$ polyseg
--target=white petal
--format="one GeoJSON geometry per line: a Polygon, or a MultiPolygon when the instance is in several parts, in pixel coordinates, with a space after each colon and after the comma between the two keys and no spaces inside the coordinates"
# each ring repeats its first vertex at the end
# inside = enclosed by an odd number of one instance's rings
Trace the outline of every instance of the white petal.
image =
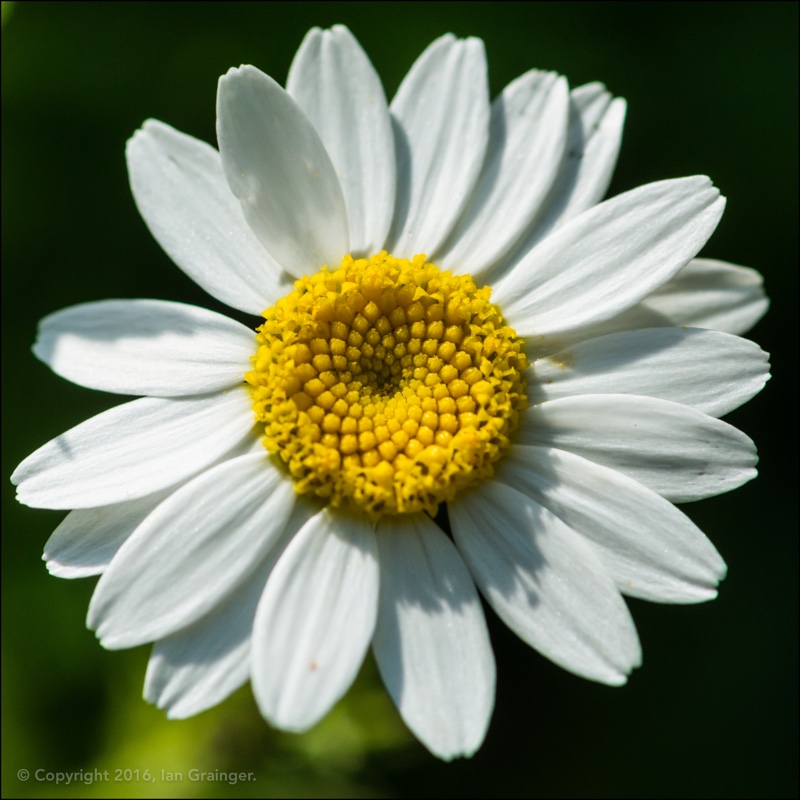
{"type": "MultiPolygon", "coordinates": [[[[63,578],[82,578],[103,573],[121,546],[152,511],[165,499],[186,482],[184,482],[139,499],[93,508],[78,509],[70,512],[49,538],[44,549],[43,557],[51,574],[63,578]]],[[[252,452],[265,452],[259,436],[253,434],[221,458],[218,462],[252,452]]]]}
{"type": "Polygon", "coordinates": [[[494,283],[512,270],[514,266],[543,239],[562,225],[602,200],[610,182],[619,152],[626,110],[626,102],[621,98],[614,99],[601,83],[596,82],[573,89],[570,94],[569,123],[565,152],[551,190],[539,214],[528,233],[507,260],[491,273],[483,276],[485,282],[494,283]]]}
{"type": "Polygon", "coordinates": [[[378,604],[379,576],[375,535],[366,517],[325,509],[310,520],[289,544],[272,573],[257,611],[254,628],[252,686],[261,712],[269,722],[284,730],[305,731],[320,720],[349,688],[361,665],[374,631],[378,604]]]}
{"type": "Polygon", "coordinates": [[[409,257],[418,253],[433,253],[450,233],[469,198],[481,169],[488,141],[490,113],[486,61],[483,43],[474,37],[459,41],[450,33],[433,42],[418,58],[401,84],[390,108],[396,123],[395,130],[398,165],[397,208],[388,249],[397,257],[409,257]]]}
{"type": "Polygon", "coordinates": [[[250,676],[250,642],[252,625],[256,606],[262,594],[267,575],[266,570],[260,569],[251,576],[228,598],[222,601],[212,612],[188,627],[154,643],[145,678],[144,698],[161,709],[167,709],[168,719],[185,719],[218,704],[247,682],[250,676]]]}
{"type": "Polygon", "coordinates": [[[579,343],[536,362],[527,372],[528,399],[531,405],[570,396],[609,393],[641,395],[669,400],[691,406],[706,414],[719,417],[743,404],[761,390],[769,376],[768,356],[753,342],[723,333],[693,328],[655,328],[616,333],[579,343]]]}
{"type": "Polygon", "coordinates": [[[705,259],[694,259],[669,282],[643,301],[643,305],[650,311],[667,319],[671,325],[709,328],[740,335],[748,331],[766,312],[769,302],[764,293],[762,276],[755,270],[715,260],[705,259]]]}
{"type": "Polygon", "coordinates": [[[278,542],[268,553],[262,564],[235,592],[212,611],[192,625],[155,643],[148,665],[144,693],[145,699],[161,708],[166,708],[170,719],[187,718],[219,703],[248,680],[250,676],[251,633],[257,605],[270,572],[289,540],[317,509],[299,497],[293,512],[278,542]]]}
{"type": "Polygon", "coordinates": [[[591,545],[545,508],[511,487],[492,481],[447,505],[455,541],[483,594],[504,622],[521,638],[555,663],[580,676],[613,685],[625,684],[627,674],[642,660],[638,638],[628,610],[599,555],[591,545]]]}
{"type": "Polygon", "coordinates": [[[344,193],[350,232],[350,252],[357,256],[378,253],[383,247],[391,224],[395,198],[396,165],[392,127],[385,95],[379,78],[363,49],[345,26],[336,24],[329,30],[314,28],[308,32],[295,57],[288,75],[286,88],[314,126],[331,158],[344,193]]]}
{"type": "Polygon", "coordinates": [[[336,269],[348,249],[348,221],[342,190],[329,156],[312,125],[291,97],[272,79],[252,66],[243,66],[220,77],[217,101],[217,132],[224,171],[231,189],[241,202],[245,217],[257,238],[275,260],[292,275],[299,276],[315,271],[325,263],[336,269]]]}
{"type": "Polygon", "coordinates": [[[570,397],[551,401],[526,409],[521,416],[521,427],[516,440],[521,444],[549,446],[568,451],[625,474],[673,502],[689,502],[729,491],[756,477],[757,451],[751,439],[732,426],[681,404],[654,398],[617,394],[570,397]]]}
{"type": "Polygon", "coordinates": [[[109,300],[72,306],[49,315],[40,322],[37,340],[33,348],[34,354],[62,377],[88,388],[117,393],[155,396],[173,396],[199,394],[227,388],[242,382],[244,373],[250,369],[250,358],[256,351],[255,334],[243,325],[221,314],[186,304],[156,300],[109,300]]]}
{"type": "Polygon", "coordinates": [[[248,227],[237,200],[231,192],[223,173],[219,153],[206,143],[181,133],[161,122],[149,120],[128,142],[126,152],[130,182],[136,204],[151,233],[169,256],[187,275],[211,295],[230,306],[252,314],[259,314],[274,303],[282,292],[281,268],[268,255],[248,227]]]}
{"type": "Polygon", "coordinates": [[[622,474],[567,452],[541,447],[514,445],[498,470],[497,479],[521,491],[556,515],[572,529],[588,538],[596,548],[621,592],[655,602],[692,603],[713,599],[717,595],[716,586],[725,575],[725,564],[710,541],[687,517],[668,501],[622,474]]]}
{"type": "Polygon", "coordinates": [[[139,498],[173,485],[199,472],[240,443],[253,428],[253,413],[249,394],[245,388],[236,388],[223,393],[183,398],[143,398],[120,405],[89,419],[42,446],[18,466],[11,479],[18,486],[17,499],[25,505],[43,508],[90,508],[139,498]]]}
{"type": "Polygon", "coordinates": [[[621,331],[658,327],[693,327],[713,329],[737,335],[745,334],[763,315],[770,304],[763,290],[761,275],[755,270],[723,262],[704,259],[693,259],[669,281],[632,308],[603,322],[588,325],[560,334],[558,338],[538,338],[526,342],[529,359],[549,355],[571,344],[621,331]]]}
{"type": "Polygon", "coordinates": [[[189,625],[218,605],[251,575],[278,540],[291,513],[295,496],[291,481],[283,477],[265,454],[256,453],[229,460],[203,473],[170,496],[145,521],[123,545],[100,580],[90,603],[87,626],[95,630],[103,645],[110,649],[130,647],[159,639],[189,625]]]}
{"type": "Polygon", "coordinates": [[[574,89],[571,93],[572,118],[568,135],[567,156],[553,194],[552,201],[538,227],[537,241],[547,233],[556,229],[602,200],[609,186],[618,157],[627,107],[624,98],[613,98],[601,83],[594,82],[574,89]]]}
{"type": "Polygon", "coordinates": [[[380,603],[373,648],[382,677],[406,724],[434,755],[447,760],[460,756],[470,756],[479,748],[485,736],[494,703],[495,665],[480,601],[472,579],[457,550],[441,530],[424,513],[408,518],[386,516],[381,519],[377,534],[380,562],[380,603]]]}
{"type": "Polygon", "coordinates": [[[50,573],[60,578],[81,578],[101,574],[107,567],[121,546],[140,524],[173,490],[171,488],[134,500],[95,508],[79,509],[70,512],[52,534],[45,545],[43,557],[50,573]]]}
{"type": "Polygon", "coordinates": [[[499,304],[510,325],[523,337],[557,336],[581,326],[607,319],[637,303],[672,277],[693,257],[711,235],[722,214],[725,202],[706,177],[693,177],[653,183],[622,194],[587,211],[549,236],[496,285],[492,300],[499,304]]]}
{"type": "Polygon", "coordinates": [[[441,268],[471,274],[478,280],[510,251],[530,226],[554,180],[565,148],[569,98],[566,80],[556,74],[532,70],[513,81],[493,103],[487,158],[471,200],[444,248],[433,255],[435,262],[441,268]]]}

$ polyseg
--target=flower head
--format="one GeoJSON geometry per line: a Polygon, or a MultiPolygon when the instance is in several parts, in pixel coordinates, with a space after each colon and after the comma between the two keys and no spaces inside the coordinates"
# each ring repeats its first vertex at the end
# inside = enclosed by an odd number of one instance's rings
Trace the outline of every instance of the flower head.
{"type": "Polygon", "coordinates": [[[695,257],[721,218],[724,201],[705,176],[663,181],[602,201],[616,160],[626,105],[595,82],[573,90],[556,74],[528,71],[490,104],[482,42],[443,35],[413,65],[390,106],[368,58],[346,27],[309,31],[291,67],[286,90],[252,66],[231,70],[219,80],[218,150],[151,119],[130,140],[127,152],[132,191],[147,226],[175,263],[218,300],[263,320],[252,328],[198,307],[154,300],[116,300],[73,306],[44,318],[33,352],[59,374],[86,387],[142,397],[91,418],[32,453],[13,474],[21,503],[71,511],[45,546],[48,569],[61,577],[100,575],[87,620],[108,649],[154,642],[146,679],[146,698],[182,718],[217,704],[249,679],[264,717],[279,728],[300,731],[314,725],[349,688],[370,645],[388,690],[408,726],[433,753],[445,759],[473,753],[483,741],[493,706],[495,669],[478,590],[509,627],[546,657],[581,677],[619,685],[640,661],[640,645],[622,594],[662,602],[689,603],[712,599],[726,566],[712,544],[674,504],[725,492],[756,476],[754,443],[718,418],[752,397],[769,377],[766,354],[740,337],[767,309],[757,272],[695,257]],[[432,519],[446,506],[451,537],[432,519]]]}

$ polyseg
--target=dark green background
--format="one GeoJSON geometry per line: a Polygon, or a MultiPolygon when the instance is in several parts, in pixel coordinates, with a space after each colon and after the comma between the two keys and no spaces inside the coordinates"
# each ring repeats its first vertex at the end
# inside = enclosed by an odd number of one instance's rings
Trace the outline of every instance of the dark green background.
{"type": "Polygon", "coordinates": [[[793,3],[633,4],[483,3],[146,3],[16,3],[2,33],[3,499],[3,796],[325,795],[332,796],[797,796],[797,355],[797,5],[793,3]],[[730,568],[717,602],[695,607],[670,607],[630,601],[644,648],[644,665],[622,690],[598,686],[562,672],[516,639],[490,614],[489,625],[498,663],[497,706],[484,748],[472,759],[447,765],[434,760],[404,729],[368,663],[354,690],[323,724],[303,737],[275,733],[260,719],[247,687],[222,706],[186,722],[171,722],[140,699],[148,649],[110,653],[101,649],[83,623],[94,580],[70,582],[50,578],[39,559],[43,544],[63,514],[18,507],[7,477],[19,461],[46,441],[120,399],[80,388],[54,376],[29,352],[39,317],[75,302],[118,297],[152,297],[191,302],[224,311],[169,262],[146,230],[130,197],[123,154],[125,141],[147,116],[214,143],[216,80],[231,66],[249,62],[281,81],[307,28],[339,22],[348,24],[374,62],[390,98],[412,61],[431,40],[445,32],[482,37],[487,45],[492,93],[532,66],[562,71],[574,86],[597,78],[629,101],[628,123],[611,195],[657,179],[700,173],[709,174],[729,200],[725,217],[704,254],[755,267],[763,272],[773,308],[750,335],[772,354],[774,377],[759,397],[727,418],[754,438],[762,456],[760,478],[730,495],[683,507],[717,544],[730,568]],[[156,783],[114,782],[64,787],[16,778],[18,769],[79,770],[151,769],[156,783]],[[187,774],[190,769],[253,771],[256,781],[234,786],[204,782],[161,783],[161,769],[187,774]]]}

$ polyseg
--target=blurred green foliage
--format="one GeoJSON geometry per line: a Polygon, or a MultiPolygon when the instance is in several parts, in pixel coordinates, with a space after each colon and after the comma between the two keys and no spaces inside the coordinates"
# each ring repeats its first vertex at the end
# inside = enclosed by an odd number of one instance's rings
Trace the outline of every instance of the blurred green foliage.
{"type": "Polygon", "coordinates": [[[7,479],[3,487],[2,589],[3,593],[3,796],[267,796],[677,796],[782,797],[797,796],[797,430],[797,5],[793,3],[224,3],[29,3],[3,4],[2,93],[3,475],[43,442],[121,400],[74,386],[50,373],[29,352],[39,317],[72,303],[114,297],[159,297],[228,311],[192,284],[162,253],[139,218],[129,193],[123,154],[125,140],[149,116],[214,143],[216,79],[231,66],[250,62],[283,82],[294,52],[308,27],[348,24],[376,64],[390,98],[412,61],[433,38],[447,31],[485,39],[493,94],[530,67],[557,69],[575,85],[598,79],[629,100],[628,123],[612,195],[654,179],[708,173],[730,200],[726,214],[705,254],[761,269],[774,306],[751,335],[772,354],[775,376],[760,397],[728,417],[759,443],[761,478],[733,494],[684,507],[724,554],[731,570],[716,602],[691,609],[630,602],[645,652],[645,665],[623,690],[593,685],[560,671],[521,643],[489,614],[498,667],[497,707],[485,745],[475,758],[446,765],[435,760],[405,731],[369,660],[354,688],[323,723],[302,737],[272,731],[259,716],[248,688],[198,718],[173,723],[140,699],[147,651],[103,652],[83,623],[94,580],[67,582],[50,577],[39,559],[43,544],[63,514],[18,507],[7,479]],[[20,770],[54,772],[109,770],[109,780],[65,786],[17,777],[20,770]],[[190,771],[252,773],[252,782],[190,780],[190,771]],[[125,780],[125,770],[139,770],[140,780],[125,780]]]}

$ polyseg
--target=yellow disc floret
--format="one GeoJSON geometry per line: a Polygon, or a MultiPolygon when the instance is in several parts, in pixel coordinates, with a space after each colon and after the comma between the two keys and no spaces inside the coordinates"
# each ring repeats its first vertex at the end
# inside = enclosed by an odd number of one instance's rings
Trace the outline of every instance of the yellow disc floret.
{"type": "Polygon", "coordinates": [[[299,492],[316,494],[334,504],[365,510],[371,517],[424,511],[434,514],[439,503],[452,499],[459,490],[493,474],[493,464],[503,455],[526,400],[522,371],[526,366],[521,340],[504,322],[498,307],[489,302],[490,288],[478,288],[470,276],[455,276],[426,262],[424,254],[405,261],[382,252],[367,259],[344,258],[338,270],[327,269],[295,282],[295,289],[266,311],[257,335],[258,349],[252,370],[244,376],[252,388],[256,420],[264,426],[264,446],[284,462],[299,492]]]}

